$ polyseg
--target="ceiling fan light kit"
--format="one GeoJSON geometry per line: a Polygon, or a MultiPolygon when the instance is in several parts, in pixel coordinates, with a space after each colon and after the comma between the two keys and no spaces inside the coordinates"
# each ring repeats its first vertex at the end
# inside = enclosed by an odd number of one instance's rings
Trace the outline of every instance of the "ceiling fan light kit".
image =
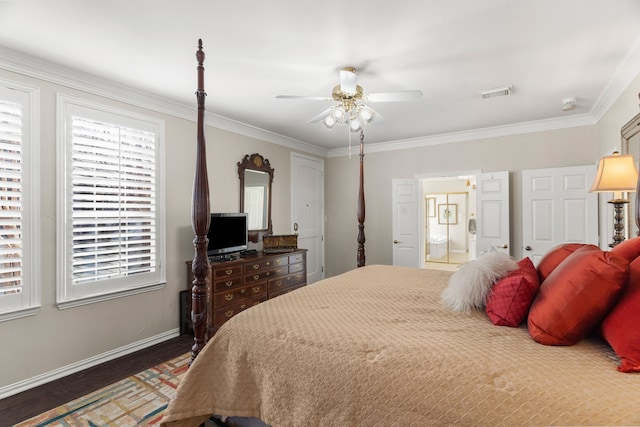
{"type": "Polygon", "coordinates": [[[339,70],[340,84],[333,88],[331,98],[280,95],[276,98],[291,99],[332,100],[340,103],[330,107],[310,120],[309,123],[322,122],[324,126],[330,130],[337,125],[347,124],[352,132],[360,132],[364,124],[382,120],[382,116],[373,109],[365,104],[365,102],[399,102],[419,99],[423,96],[420,90],[380,93],[365,95],[362,87],[357,84],[357,75],[355,67],[347,66],[339,70]]]}

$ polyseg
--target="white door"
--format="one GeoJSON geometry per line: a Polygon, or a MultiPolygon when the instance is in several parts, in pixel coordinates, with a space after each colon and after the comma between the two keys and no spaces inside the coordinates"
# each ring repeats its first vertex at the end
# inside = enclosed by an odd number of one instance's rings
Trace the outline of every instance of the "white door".
{"type": "Polygon", "coordinates": [[[588,193],[596,172],[596,165],[561,168],[529,170],[522,171],[523,201],[523,255],[530,257],[536,266],[542,256],[555,246],[565,242],[598,244],[598,205],[596,193],[588,193]]]}
{"type": "Polygon", "coordinates": [[[313,283],[324,278],[324,241],[323,237],[324,231],[324,160],[292,153],[291,158],[291,179],[292,233],[298,233],[298,247],[308,249],[307,256],[307,284],[313,283]]]}
{"type": "Polygon", "coordinates": [[[478,175],[477,180],[477,253],[480,254],[494,247],[502,252],[511,253],[510,242],[510,221],[509,198],[509,171],[499,171],[501,172],[485,173],[478,175]]]}
{"type": "Polygon", "coordinates": [[[419,199],[418,195],[419,181],[416,179],[392,179],[392,231],[393,265],[414,267],[418,268],[421,266],[420,259],[419,231],[421,223],[419,213],[419,199]]]}

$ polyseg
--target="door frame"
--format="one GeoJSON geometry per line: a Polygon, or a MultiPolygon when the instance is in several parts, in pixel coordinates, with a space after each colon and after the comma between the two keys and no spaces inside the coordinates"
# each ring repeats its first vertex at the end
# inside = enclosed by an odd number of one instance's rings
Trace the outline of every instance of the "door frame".
{"type": "MultiPolygon", "coordinates": [[[[418,194],[419,201],[418,205],[420,222],[419,227],[419,233],[418,238],[420,250],[420,260],[422,261],[421,265],[424,265],[424,261],[426,257],[426,253],[425,246],[426,242],[425,221],[425,216],[424,195],[422,181],[424,180],[442,178],[452,178],[460,176],[475,176],[477,181],[478,177],[482,174],[482,170],[465,170],[461,171],[447,171],[432,173],[423,173],[415,174],[414,178],[418,180],[420,187],[418,194]]],[[[476,200],[476,206],[477,204],[477,198],[476,200]]],[[[477,205],[476,207],[475,206],[477,212],[477,205]]]]}
{"type": "MultiPolygon", "coordinates": [[[[325,264],[325,241],[324,237],[325,233],[325,196],[324,167],[325,163],[323,158],[313,156],[296,152],[291,152],[290,157],[290,226],[291,233],[296,235],[296,230],[294,230],[294,206],[295,200],[294,181],[293,177],[294,173],[294,167],[296,163],[295,159],[304,159],[320,163],[320,174],[319,197],[320,203],[318,215],[320,219],[319,224],[319,250],[317,256],[318,267],[320,271],[319,281],[326,277],[325,264]]],[[[310,255],[307,252],[307,257],[310,255]]]]}

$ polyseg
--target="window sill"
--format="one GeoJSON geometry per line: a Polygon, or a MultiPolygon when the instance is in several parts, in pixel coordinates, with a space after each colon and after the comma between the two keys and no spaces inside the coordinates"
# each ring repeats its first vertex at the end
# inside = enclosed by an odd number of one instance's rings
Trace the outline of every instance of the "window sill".
{"type": "Polygon", "coordinates": [[[105,294],[96,295],[57,302],[57,306],[59,310],[62,310],[91,304],[115,299],[158,290],[162,289],[166,286],[166,282],[159,283],[137,288],[105,294]]]}

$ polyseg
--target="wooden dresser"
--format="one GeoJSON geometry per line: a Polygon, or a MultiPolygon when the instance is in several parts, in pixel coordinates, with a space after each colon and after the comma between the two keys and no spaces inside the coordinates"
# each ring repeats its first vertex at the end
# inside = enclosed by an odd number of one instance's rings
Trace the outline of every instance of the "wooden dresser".
{"type": "MultiPolygon", "coordinates": [[[[208,324],[209,337],[223,324],[229,319],[238,313],[262,302],[306,285],[307,272],[306,267],[306,249],[299,249],[291,252],[270,254],[261,253],[260,255],[219,262],[211,262],[209,274],[210,293],[208,324]]],[[[187,303],[189,312],[191,303],[191,290],[193,279],[192,262],[188,261],[187,303]]]]}

